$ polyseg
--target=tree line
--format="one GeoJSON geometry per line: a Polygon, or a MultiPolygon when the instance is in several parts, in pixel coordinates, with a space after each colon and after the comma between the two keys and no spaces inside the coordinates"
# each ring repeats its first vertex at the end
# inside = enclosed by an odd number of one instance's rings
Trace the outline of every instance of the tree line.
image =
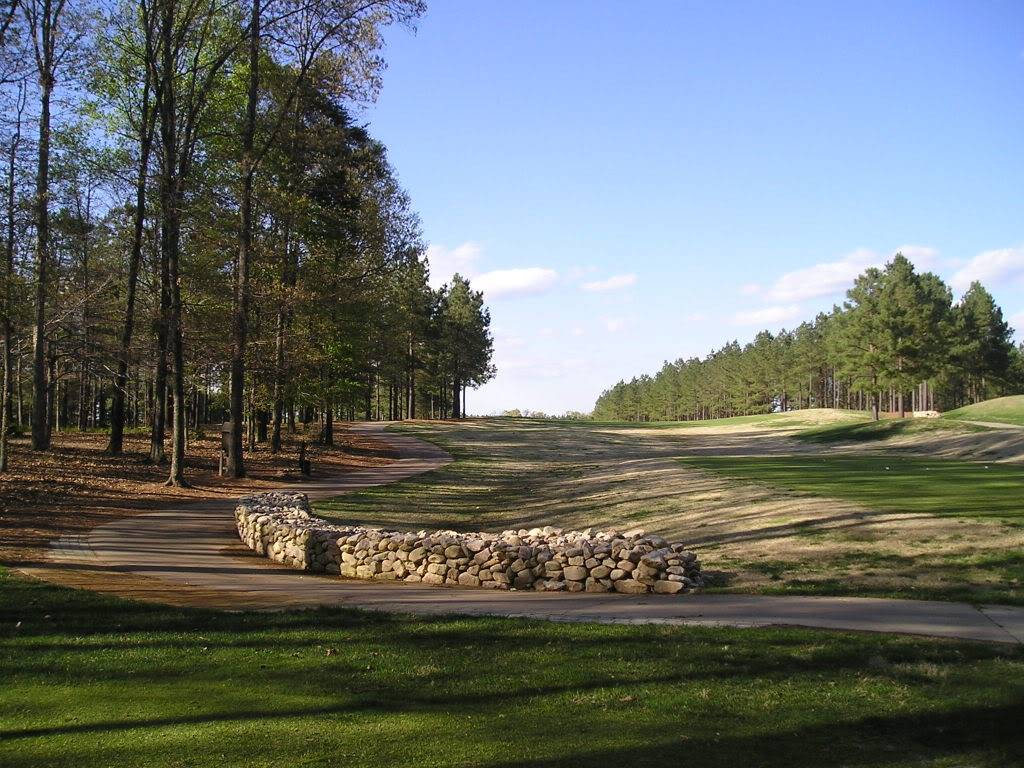
{"type": "Polygon", "coordinates": [[[272,452],[281,450],[283,431],[315,423],[324,442],[334,442],[334,420],[460,417],[465,390],[493,377],[490,317],[481,294],[458,274],[439,290],[431,289],[421,225],[381,143],[352,117],[357,106],[372,101],[381,86],[383,33],[391,25],[411,27],[424,11],[422,0],[121,0],[101,7],[82,0],[9,0],[0,19],[0,87],[3,177],[0,313],[3,335],[0,471],[9,463],[8,435],[30,429],[32,450],[49,450],[54,431],[109,428],[109,452],[122,453],[126,428],[148,430],[151,461],[169,464],[168,484],[183,485],[189,436],[214,419],[231,421],[227,468],[232,477],[245,475],[245,453],[264,440],[272,452]]]}
{"type": "Polygon", "coordinates": [[[945,410],[997,396],[1024,392],[1024,345],[1016,346],[1000,308],[982,284],[974,281],[959,302],[954,303],[951,289],[933,273],[919,273],[901,253],[882,268],[869,268],[855,280],[843,304],[792,330],[762,331],[746,346],[733,341],[703,357],[666,362],[655,375],[643,375],[617,384],[600,395],[593,409],[593,418],[625,421],[697,420],[820,407],[870,410],[876,420],[884,410],[904,417],[908,410],[945,410]]]}

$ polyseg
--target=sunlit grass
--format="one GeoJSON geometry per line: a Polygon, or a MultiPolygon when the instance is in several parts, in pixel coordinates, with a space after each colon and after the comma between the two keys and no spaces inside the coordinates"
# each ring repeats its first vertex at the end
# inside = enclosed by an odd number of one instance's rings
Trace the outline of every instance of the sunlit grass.
{"type": "Polygon", "coordinates": [[[1024,394],[998,398],[967,406],[943,414],[943,419],[956,420],[969,420],[1004,423],[1020,426],[1024,426],[1024,394]]]}
{"type": "Polygon", "coordinates": [[[828,456],[795,455],[791,456],[702,456],[684,458],[685,463],[748,481],[766,483],[796,492],[843,499],[884,511],[926,513],[932,515],[955,516],[1024,518],[1024,468],[1018,465],[896,456],[828,456]]]}

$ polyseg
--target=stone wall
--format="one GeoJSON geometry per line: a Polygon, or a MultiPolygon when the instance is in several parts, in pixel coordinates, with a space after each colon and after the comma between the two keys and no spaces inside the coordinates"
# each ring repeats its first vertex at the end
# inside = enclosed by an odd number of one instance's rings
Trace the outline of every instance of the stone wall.
{"type": "Polygon", "coordinates": [[[294,492],[269,492],[242,498],[234,510],[240,539],[258,554],[298,569],[337,574],[352,578],[502,589],[531,589],[541,591],[654,593],[674,594],[687,592],[703,585],[698,557],[683,546],[639,530],[622,533],[611,531],[570,531],[549,527],[492,534],[445,531],[404,532],[332,524],[311,515],[306,494],[294,492]]]}

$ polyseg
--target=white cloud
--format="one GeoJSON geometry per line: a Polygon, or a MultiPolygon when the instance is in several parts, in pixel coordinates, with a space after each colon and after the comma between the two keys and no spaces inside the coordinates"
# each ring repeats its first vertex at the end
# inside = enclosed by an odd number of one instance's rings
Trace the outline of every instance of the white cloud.
{"type": "Polygon", "coordinates": [[[493,298],[516,294],[536,293],[548,289],[556,282],[558,277],[557,272],[551,269],[536,267],[496,270],[479,274],[472,278],[472,285],[474,289],[483,291],[485,298],[493,298]]]}
{"type": "Polygon", "coordinates": [[[866,249],[857,249],[836,261],[820,263],[806,268],[789,272],[778,278],[768,291],[769,298],[781,302],[789,302],[830,295],[845,291],[859,274],[869,267],[879,265],[882,261],[876,252],[866,249]]]}
{"type": "MultiPolygon", "coordinates": [[[[859,275],[869,267],[881,267],[899,251],[921,271],[933,268],[938,262],[938,251],[932,247],[909,244],[892,250],[886,256],[872,249],[859,248],[834,261],[815,264],[809,267],[786,273],[779,277],[767,291],[767,297],[778,302],[791,302],[845,293],[859,275]]],[[[741,294],[754,287],[749,285],[741,288],[741,294]]]]}
{"type": "Polygon", "coordinates": [[[468,241],[454,248],[436,244],[428,246],[426,255],[430,269],[430,286],[436,289],[450,281],[454,274],[458,273],[470,280],[474,289],[483,291],[488,299],[515,294],[536,293],[551,287],[558,279],[557,272],[549,268],[535,267],[503,269],[480,272],[478,266],[481,254],[481,247],[475,242],[468,241]]]}
{"type": "Polygon", "coordinates": [[[937,249],[927,246],[910,245],[899,246],[893,253],[901,253],[912,262],[918,272],[929,271],[934,269],[939,266],[939,254],[937,249]]]}
{"type": "Polygon", "coordinates": [[[586,333],[582,327],[573,327],[570,332],[573,337],[581,337],[586,333]]]}
{"type": "Polygon", "coordinates": [[[799,316],[801,311],[800,307],[794,303],[790,305],[778,305],[766,307],[756,310],[735,313],[732,322],[736,325],[767,325],[781,323],[791,320],[799,316]]]}
{"type": "Polygon", "coordinates": [[[739,293],[746,296],[755,295],[759,293],[762,289],[762,285],[755,283],[747,283],[739,287],[739,293]]]}
{"type": "Polygon", "coordinates": [[[455,273],[459,273],[465,276],[474,274],[475,265],[480,255],[481,250],[479,245],[473,242],[466,242],[450,250],[443,245],[433,244],[428,246],[426,254],[430,270],[429,284],[436,289],[450,280],[455,273]]]}
{"type": "Polygon", "coordinates": [[[625,328],[626,324],[625,320],[622,318],[607,318],[605,321],[605,326],[608,332],[613,333],[619,332],[625,328]]]}
{"type": "Polygon", "coordinates": [[[510,349],[519,349],[526,346],[526,340],[521,337],[512,335],[508,336],[495,334],[495,346],[498,347],[510,349]]]}
{"type": "Polygon", "coordinates": [[[1007,321],[1011,327],[1015,330],[1018,340],[1024,341],[1024,309],[1014,314],[1007,319],[1007,321]]]}
{"type": "Polygon", "coordinates": [[[632,273],[615,275],[603,280],[588,282],[583,284],[582,289],[589,292],[601,292],[622,289],[634,285],[637,280],[637,276],[632,273]]]}
{"type": "Polygon", "coordinates": [[[974,280],[982,281],[990,288],[1003,281],[1024,277],[1024,247],[1017,247],[985,251],[975,256],[953,275],[951,282],[954,288],[965,291],[974,280]]]}

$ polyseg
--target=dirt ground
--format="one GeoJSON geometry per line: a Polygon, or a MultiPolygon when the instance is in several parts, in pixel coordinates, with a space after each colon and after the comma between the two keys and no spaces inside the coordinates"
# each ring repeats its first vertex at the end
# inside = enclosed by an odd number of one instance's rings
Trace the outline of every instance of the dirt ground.
{"type": "Polygon", "coordinates": [[[15,563],[37,560],[40,549],[59,536],[88,530],[105,522],[186,497],[200,499],[239,495],[288,483],[301,489],[303,479],[297,461],[300,441],[306,440],[314,477],[391,462],[389,448],[370,438],[339,428],[334,447],[316,445],[307,435],[286,435],[282,452],[273,457],[264,443],[246,457],[248,477],[238,480],[217,476],[220,436],[216,431],[207,431],[203,438],[193,440],[189,446],[186,476],[192,488],[171,488],[163,485],[169,471],[166,465],[154,465],[148,461],[149,436],[132,435],[125,438],[125,452],[118,457],[104,453],[108,434],[67,432],[54,435],[53,451],[31,452],[27,438],[13,439],[9,472],[0,477],[0,562],[15,563]]]}

